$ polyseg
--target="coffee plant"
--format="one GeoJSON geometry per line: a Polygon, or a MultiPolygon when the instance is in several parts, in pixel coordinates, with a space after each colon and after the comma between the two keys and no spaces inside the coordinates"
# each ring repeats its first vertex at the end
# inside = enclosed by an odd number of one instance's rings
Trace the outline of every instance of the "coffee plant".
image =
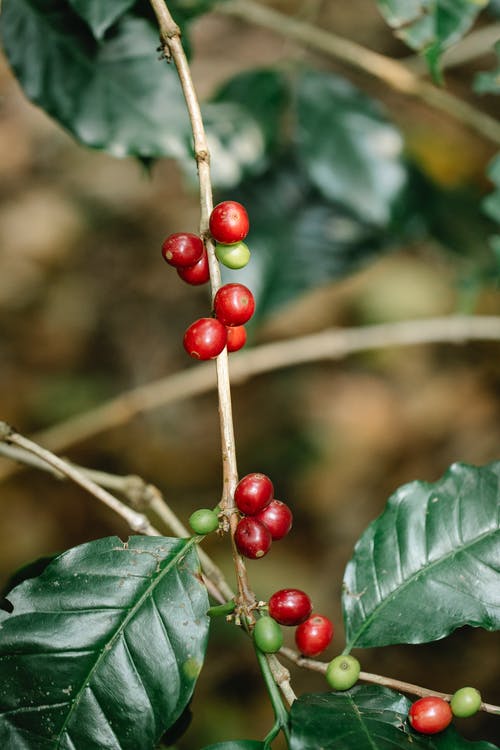
{"type": "MultiPolygon", "coordinates": [[[[26,96],[53,117],[82,144],[121,157],[133,157],[149,167],[160,157],[175,158],[189,179],[199,181],[200,231],[181,226],[160,242],[158,264],[191,286],[208,285],[205,316],[185,323],[184,348],[190,357],[216,369],[222,451],[221,497],[213,508],[200,508],[189,516],[190,532],[158,497],[155,512],[171,525],[173,536],[162,536],[147,515],[119,500],[99,476],[70,463],[1,422],[2,455],[46,468],[77,483],[120,515],[134,533],[124,542],[116,536],[88,542],[19,572],[5,593],[0,612],[0,746],[9,750],[134,750],[176,746],[183,734],[189,743],[189,707],[203,665],[212,624],[219,618],[229,631],[241,631],[258,664],[274,716],[266,736],[246,740],[228,736],[202,750],[329,749],[495,750],[492,742],[465,740],[456,721],[480,712],[500,713],[474,686],[457,685],[454,694],[437,693],[431,677],[426,687],[363,671],[363,649],[435,642],[466,626],[492,631],[500,630],[500,460],[481,467],[455,462],[438,481],[413,481],[398,488],[355,544],[342,581],[344,645],[328,612],[317,612],[306,590],[278,587],[266,602],[254,591],[246,559],[272,568],[273,547],[293,543],[293,510],[258,465],[243,477],[238,476],[227,354],[245,370],[247,334],[268,315],[307,290],[343,277],[403,241],[425,231],[453,250],[461,269],[471,268],[469,233],[481,236],[482,254],[476,255],[469,280],[474,284],[497,284],[500,259],[500,156],[492,161],[487,174],[494,187],[481,206],[438,186],[406,157],[403,136],[378,103],[344,77],[298,63],[290,70],[278,66],[238,73],[200,107],[190,72],[190,23],[210,10],[258,24],[380,79],[401,97],[413,97],[464,122],[490,143],[500,144],[500,124],[454,95],[444,87],[442,56],[480,21],[500,15],[499,3],[482,0],[376,0],[377,8],[398,37],[427,62],[433,83],[402,65],[305,22],[249,0],[3,0],[0,25],[4,53],[26,96]],[[234,565],[231,582],[201,547],[207,534],[218,534],[218,545],[230,545],[234,565]],[[320,673],[321,692],[301,694],[285,663],[320,673]],[[284,633],[294,633],[295,649],[284,645],[284,633]],[[336,656],[318,660],[331,644],[336,656]],[[214,209],[212,190],[221,198],[214,209]]],[[[452,318],[443,339],[500,339],[498,318],[452,318]]],[[[477,93],[499,94],[499,71],[480,71],[473,82],[477,93]]],[[[361,346],[379,347],[375,327],[361,346]]],[[[295,362],[309,359],[298,345],[295,362]]],[[[428,341],[444,336],[427,329],[428,341]]]]}

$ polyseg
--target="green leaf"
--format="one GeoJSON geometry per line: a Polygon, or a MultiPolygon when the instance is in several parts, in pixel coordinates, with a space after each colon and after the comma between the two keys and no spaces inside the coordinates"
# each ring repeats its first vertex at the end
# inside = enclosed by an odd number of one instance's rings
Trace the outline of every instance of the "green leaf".
{"type": "Polygon", "coordinates": [[[412,750],[499,750],[487,742],[470,742],[462,738],[452,727],[436,736],[425,736],[412,731],[406,720],[411,701],[403,695],[385,688],[376,686],[359,686],[342,693],[311,694],[300,697],[293,703],[290,713],[291,740],[290,750],[374,750],[393,750],[397,748],[412,750]]]}
{"type": "Polygon", "coordinates": [[[85,145],[109,151],[116,156],[132,155],[142,157],[168,156],[185,157],[190,153],[190,129],[183,97],[174,67],[159,61],[156,49],[158,45],[158,29],[145,18],[128,14],[109,30],[104,39],[97,41],[75,11],[62,0],[4,0],[0,23],[0,31],[7,57],[28,97],[57,120],[85,145]]]}
{"type": "MultiPolygon", "coordinates": [[[[275,71],[263,69],[242,73],[229,80],[202,109],[211,156],[212,169],[211,174],[214,187],[222,189],[229,189],[241,183],[246,177],[263,173],[270,166],[270,161],[277,149],[280,138],[280,126],[288,96],[288,88],[283,76],[275,71]]],[[[193,169],[193,164],[191,159],[188,168],[193,169]]]]}
{"type": "Polygon", "coordinates": [[[166,538],[132,537],[125,544],[114,536],[77,547],[56,558],[38,578],[25,581],[7,595],[14,608],[12,614],[0,612],[0,742],[2,747],[42,750],[54,749],[89,750],[106,747],[133,750],[152,747],[165,730],[175,722],[189,701],[204,658],[208,627],[206,590],[198,578],[199,565],[194,541],[166,538]]]}
{"type": "MultiPolygon", "coordinates": [[[[474,91],[479,94],[500,94],[500,64],[497,64],[497,68],[490,72],[481,72],[476,75],[473,86],[474,91]]],[[[500,40],[494,46],[495,52],[500,62],[500,40]]]]}
{"type": "Polygon", "coordinates": [[[391,239],[389,234],[361,221],[341,206],[325,201],[310,184],[293,161],[293,156],[287,154],[275,168],[260,178],[247,182],[233,197],[245,204],[251,218],[251,229],[247,241],[252,254],[249,264],[236,272],[222,268],[224,282],[237,281],[249,285],[256,298],[257,306],[253,324],[307,290],[347,275],[386,249],[391,239]]]}
{"type": "Polygon", "coordinates": [[[67,0],[76,13],[88,24],[96,39],[101,39],[108,28],[136,2],[136,0],[105,0],[105,3],[101,0],[67,0]]]}
{"type": "Polygon", "coordinates": [[[434,483],[416,481],[401,487],[389,498],[385,511],[366,530],[356,545],[353,557],[347,566],[344,579],[343,607],[348,648],[378,646],[399,643],[423,643],[441,638],[462,625],[479,626],[492,631],[500,628],[500,461],[481,468],[455,463],[441,479],[434,483]]]}
{"type": "Polygon", "coordinates": [[[500,154],[497,154],[488,167],[487,175],[495,187],[494,191],[483,200],[482,205],[484,212],[493,220],[500,224],[500,154]]]}
{"type": "Polygon", "coordinates": [[[310,71],[303,74],[297,83],[297,150],[299,158],[312,182],[327,199],[340,203],[365,221],[380,226],[386,226],[390,222],[392,208],[405,186],[407,176],[403,156],[403,141],[398,129],[384,118],[378,105],[344,79],[329,74],[310,71]]]}
{"type": "Polygon", "coordinates": [[[487,5],[488,0],[377,0],[379,8],[389,25],[394,29],[397,36],[413,49],[424,52],[433,73],[437,76],[439,57],[446,48],[460,39],[471,27],[480,11],[487,5]]]}
{"type": "Polygon", "coordinates": [[[231,741],[213,744],[202,749],[204,750],[261,750],[265,747],[263,742],[250,740],[240,740],[238,741],[231,741]]]}

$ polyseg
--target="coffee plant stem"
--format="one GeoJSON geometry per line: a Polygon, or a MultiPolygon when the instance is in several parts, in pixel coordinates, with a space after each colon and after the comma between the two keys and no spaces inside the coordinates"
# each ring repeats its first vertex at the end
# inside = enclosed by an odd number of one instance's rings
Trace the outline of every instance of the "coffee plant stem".
{"type": "MultiPolygon", "coordinates": [[[[179,28],[172,17],[164,0],[149,0],[157,19],[163,52],[167,60],[172,59],[175,63],[185,99],[193,134],[194,150],[198,171],[200,202],[200,235],[204,240],[207,251],[209,265],[212,301],[221,285],[220,269],[215,254],[214,245],[209,232],[209,219],[213,206],[213,201],[210,174],[210,156],[202,116],[189,65],[181,41],[179,28]]],[[[238,584],[241,611],[250,613],[255,603],[255,597],[250,587],[244,561],[237,551],[234,539],[238,518],[233,499],[234,491],[238,480],[227,351],[225,348],[216,361],[223,472],[223,487],[220,505],[223,512],[227,513],[231,534],[232,549],[238,584]]]]}
{"type": "Polygon", "coordinates": [[[134,532],[154,536],[161,535],[144,515],[130,508],[79,470],[79,469],[28,439],[19,434],[4,422],[0,422],[0,439],[16,446],[32,454],[50,466],[62,475],[66,476],[87,491],[122,517],[134,532]]]}
{"type": "MultiPolygon", "coordinates": [[[[370,683],[379,685],[397,690],[401,692],[422,697],[427,696],[436,696],[448,701],[451,700],[452,694],[435,691],[421,686],[376,674],[361,671],[359,675],[359,680],[370,683]]],[[[297,652],[292,649],[286,647],[282,647],[279,653],[287,658],[298,666],[314,671],[326,674],[328,663],[315,660],[303,657],[297,652]]],[[[493,704],[482,702],[480,710],[490,713],[500,715],[500,707],[493,704]]]]}
{"type": "Polygon", "coordinates": [[[290,740],[288,729],[288,713],[284,706],[272,672],[268,661],[268,657],[256,647],[255,650],[256,654],[274,711],[276,722],[268,736],[267,741],[274,739],[281,729],[285,735],[288,743],[290,740]]]}

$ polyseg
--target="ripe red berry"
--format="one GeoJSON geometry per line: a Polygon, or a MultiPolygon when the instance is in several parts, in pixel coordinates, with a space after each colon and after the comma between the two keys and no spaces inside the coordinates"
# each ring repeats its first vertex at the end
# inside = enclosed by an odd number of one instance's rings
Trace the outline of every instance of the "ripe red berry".
{"type": "Polygon", "coordinates": [[[425,734],[435,734],[442,731],[448,727],[452,720],[453,714],[449,703],[437,696],[425,696],[412,704],[408,715],[411,726],[418,732],[425,734]]]}
{"type": "Polygon", "coordinates": [[[245,345],[247,337],[245,326],[241,325],[242,326],[235,326],[227,327],[227,348],[228,352],[232,352],[237,351],[245,345]]]}
{"type": "Polygon", "coordinates": [[[218,242],[225,244],[231,244],[239,242],[245,238],[249,229],[249,222],[248,215],[245,208],[239,203],[235,201],[224,201],[216,206],[212,212],[209,221],[209,227],[213,238],[218,242]]]}
{"type": "Polygon", "coordinates": [[[226,327],[220,323],[217,319],[211,318],[201,318],[190,325],[184,334],[183,343],[185,349],[189,355],[196,359],[205,360],[214,358],[220,354],[225,347],[227,338],[226,327]]]}
{"type": "Polygon", "coordinates": [[[166,262],[175,267],[185,267],[194,265],[202,256],[204,248],[203,242],[199,236],[189,233],[175,233],[166,238],[162,246],[162,254],[166,262]]]}
{"type": "Polygon", "coordinates": [[[278,500],[274,499],[265,508],[254,516],[268,528],[274,541],[281,539],[288,534],[292,526],[293,520],[293,516],[289,507],[284,503],[278,500]]]}
{"type": "Polygon", "coordinates": [[[333,625],[327,617],[320,615],[312,615],[298,626],[295,632],[295,639],[297,647],[302,654],[309,657],[316,657],[327,648],[331,641],[333,636],[333,625]]]}
{"type": "Polygon", "coordinates": [[[179,277],[189,284],[192,285],[200,285],[208,282],[210,277],[209,273],[208,256],[204,247],[201,258],[193,265],[179,268],[177,270],[179,277]]]}
{"type": "Polygon", "coordinates": [[[234,497],[235,503],[239,510],[247,515],[254,515],[267,506],[272,500],[274,489],[271,480],[265,475],[261,473],[251,473],[242,478],[237,485],[235,490],[234,497]]]}
{"type": "Polygon", "coordinates": [[[223,286],[218,290],[214,298],[214,309],[215,315],[225,326],[240,326],[247,322],[253,314],[255,309],[255,301],[252,292],[244,285],[237,283],[231,283],[223,286]]]}
{"type": "Polygon", "coordinates": [[[251,517],[244,517],[239,522],[237,526],[234,539],[239,552],[244,556],[251,559],[258,559],[264,556],[270,549],[272,542],[271,534],[265,526],[251,517]]]}
{"type": "Polygon", "coordinates": [[[298,625],[306,620],[310,615],[312,611],[312,604],[308,595],[303,591],[296,589],[284,589],[276,592],[270,597],[268,604],[269,615],[279,623],[283,625],[290,626],[298,625]]]}

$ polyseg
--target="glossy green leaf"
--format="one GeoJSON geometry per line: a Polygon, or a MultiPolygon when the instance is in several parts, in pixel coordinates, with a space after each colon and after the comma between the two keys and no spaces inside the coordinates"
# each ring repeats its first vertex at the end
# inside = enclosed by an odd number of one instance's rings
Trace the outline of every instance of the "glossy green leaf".
{"type": "Polygon", "coordinates": [[[407,175],[403,157],[403,140],[397,128],[386,120],[376,103],[344,79],[328,74],[309,71],[303,74],[297,83],[297,154],[310,179],[327,200],[336,201],[367,222],[384,227],[390,222],[393,206],[405,187],[407,175]]]}
{"type": "Polygon", "coordinates": [[[378,646],[399,643],[423,643],[441,638],[462,625],[479,626],[492,631],[500,628],[500,462],[479,468],[462,464],[453,464],[442,479],[434,483],[416,481],[401,487],[389,498],[385,511],[369,526],[356,545],[353,556],[345,571],[343,599],[344,618],[348,648],[378,646]]]}
{"type": "Polygon", "coordinates": [[[0,612],[0,746],[31,750],[92,750],[105,747],[120,750],[150,749],[168,727],[174,723],[189,701],[204,659],[208,626],[208,596],[198,577],[199,565],[194,541],[167,538],[132,537],[125,543],[113,536],[74,548],[56,558],[38,578],[26,580],[7,595],[14,609],[11,614],[0,612]]]}
{"type": "Polygon", "coordinates": [[[326,201],[311,186],[291,157],[285,157],[283,162],[261,178],[245,183],[242,189],[233,195],[246,206],[252,220],[247,242],[252,254],[248,265],[237,271],[222,269],[224,282],[237,281],[248,285],[255,295],[257,304],[255,322],[310,289],[351,273],[388,247],[391,239],[388,233],[366,224],[340,206],[326,201]]]}
{"type": "Polygon", "coordinates": [[[250,740],[240,740],[238,741],[231,741],[219,743],[205,747],[203,750],[261,750],[265,747],[263,742],[250,740]]]}
{"type": "MultiPolygon", "coordinates": [[[[476,93],[481,94],[500,94],[500,64],[497,64],[496,70],[478,73],[475,78],[473,87],[476,93]]],[[[498,59],[500,62],[500,40],[494,46],[495,51],[498,59]]]]}
{"type": "Polygon", "coordinates": [[[158,61],[158,31],[154,24],[142,17],[126,14],[100,41],[96,41],[88,27],[74,10],[62,0],[4,0],[0,23],[0,32],[7,57],[27,96],[57,120],[85,145],[106,150],[117,156],[133,155],[142,157],[167,156],[186,157],[190,152],[190,129],[183,97],[174,67],[158,61]]]}
{"type": "Polygon", "coordinates": [[[411,701],[403,695],[385,688],[376,686],[358,686],[349,691],[338,693],[311,694],[300,697],[293,703],[290,713],[290,725],[291,733],[290,750],[376,750],[485,750],[499,750],[487,742],[470,742],[464,739],[451,727],[438,735],[426,736],[413,731],[406,720],[411,701]]]}
{"type": "Polygon", "coordinates": [[[397,36],[413,49],[424,52],[429,62],[432,72],[436,74],[440,55],[446,48],[460,39],[471,27],[480,11],[487,5],[488,0],[377,0],[379,8],[389,25],[394,29],[397,36]]]}
{"type": "Polygon", "coordinates": [[[88,24],[97,40],[102,38],[107,29],[137,1],[134,0],[100,0],[68,0],[69,4],[78,15],[88,24]]]}

